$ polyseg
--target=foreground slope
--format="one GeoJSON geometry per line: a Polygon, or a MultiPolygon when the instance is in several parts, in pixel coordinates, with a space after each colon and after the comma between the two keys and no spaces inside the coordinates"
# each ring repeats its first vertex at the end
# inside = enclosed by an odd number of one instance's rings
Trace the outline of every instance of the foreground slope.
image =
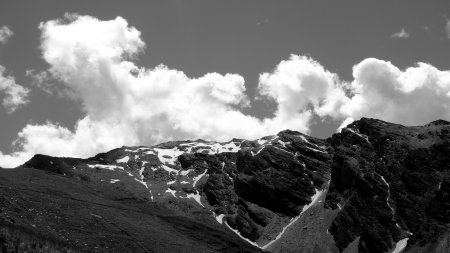
{"type": "Polygon", "coordinates": [[[199,140],[193,141],[170,142],[150,147],[124,147],[87,159],[59,158],[37,155],[21,167],[13,170],[0,170],[0,221],[3,226],[0,238],[11,247],[23,240],[22,247],[45,247],[76,251],[141,252],[256,252],[260,251],[283,252],[418,252],[449,252],[450,198],[450,126],[448,122],[438,121],[419,127],[405,127],[376,120],[364,118],[351,124],[327,140],[321,140],[288,130],[253,141],[236,139],[223,143],[199,140]]]}

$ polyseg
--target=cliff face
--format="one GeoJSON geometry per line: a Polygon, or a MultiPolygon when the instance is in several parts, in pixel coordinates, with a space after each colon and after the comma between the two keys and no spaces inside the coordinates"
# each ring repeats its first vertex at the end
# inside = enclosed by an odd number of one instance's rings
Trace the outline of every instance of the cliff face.
{"type": "Polygon", "coordinates": [[[419,127],[406,127],[376,120],[362,118],[325,141],[288,130],[253,141],[235,139],[229,142],[188,141],[170,142],[150,147],[124,147],[87,159],[59,158],[37,155],[20,168],[0,171],[1,190],[0,194],[1,208],[0,218],[12,226],[20,226],[51,238],[80,251],[148,252],[152,251],[179,252],[269,251],[274,252],[397,252],[401,250],[416,252],[448,252],[450,215],[450,122],[438,121],[419,127]]]}
{"type": "Polygon", "coordinates": [[[366,252],[387,252],[396,246],[394,242],[407,241],[406,251],[440,241],[439,237],[449,231],[450,217],[450,122],[438,121],[419,127],[405,127],[375,120],[363,119],[350,125],[339,134],[335,135],[329,140],[335,151],[333,158],[331,183],[325,206],[331,209],[340,209],[330,228],[339,249],[343,249],[352,241],[359,237],[359,250],[366,252]]]}

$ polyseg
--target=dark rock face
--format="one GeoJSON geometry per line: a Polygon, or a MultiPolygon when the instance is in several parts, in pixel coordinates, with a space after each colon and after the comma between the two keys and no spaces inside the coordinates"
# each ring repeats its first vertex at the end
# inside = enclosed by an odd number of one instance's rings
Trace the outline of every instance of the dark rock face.
{"type": "Polygon", "coordinates": [[[168,142],[151,147],[121,147],[88,159],[60,158],[38,155],[16,170],[0,170],[0,182],[3,186],[0,196],[0,222],[17,224],[36,234],[37,239],[47,234],[59,245],[80,251],[139,252],[159,251],[170,252],[259,252],[263,249],[272,252],[389,252],[403,245],[406,252],[448,252],[450,213],[450,122],[439,120],[420,127],[406,127],[372,119],[362,118],[325,141],[288,130],[253,141],[237,139],[223,143],[200,140],[168,142]],[[88,226],[93,218],[96,225],[88,226]],[[30,215],[23,215],[32,208],[30,215]]]}
{"type": "MultiPolygon", "coordinates": [[[[257,155],[254,151],[237,152],[236,165],[237,176],[233,179],[235,195],[238,202],[236,216],[228,216],[227,220],[231,227],[235,228],[241,232],[243,236],[253,241],[258,241],[263,245],[280,232],[279,226],[273,226],[277,219],[296,216],[301,212],[301,208],[310,202],[311,196],[315,193],[315,189],[323,185],[327,179],[326,175],[329,171],[329,163],[331,156],[323,151],[327,149],[326,143],[317,141],[315,144],[301,138],[299,133],[288,131],[279,133],[277,141],[274,145],[269,145],[261,149],[257,155]],[[313,152],[307,148],[309,145],[318,149],[313,152]],[[310,159],[301,159],[306,155],[310,159]]],[[[208,183],[204,190],[209,191],[218,185],[213,182],[208,183]]]]}
{"type": "Polygon", "coordinates": [[[422,127],[405,127],[371,119],[362,119],[351,124],[339,134],[334,135],[329,141],[335,150],[332,167],[332,178],[325,205],[332,209],[341,208],[330,228],[339,249],[344,249],[359,236],[359,252],[387,252],[395,247],[395,242],[409,237],[406,251],[436,241],[438,237],[449,230],[450,218],[450,193],[447,187],[450,174],[450,124],[444,121],[437,121],[422,127]]]}
{"type": "Polygon", "coordinates": [[[197,153],[193,154],[183,154],[177,158],[183,170],[193,170],[198,175],[207,171],[209,177],[199,190],[204,194],[215,215],[225,215],[225,222],[232,228],[237,230],[243,236],[261,245],[265,244],[276,237],[281,231],[283,223],[300,213],[302,207],[309,202],[316,189],[326,183],[330,167],[331,155],[327,153],[328,145],[323,141],[304,136],[297,132],[285,131],[276,136],[266,137],[258,141],[242,141],[238,153],[227,152],[216,154],[197,153]]]}

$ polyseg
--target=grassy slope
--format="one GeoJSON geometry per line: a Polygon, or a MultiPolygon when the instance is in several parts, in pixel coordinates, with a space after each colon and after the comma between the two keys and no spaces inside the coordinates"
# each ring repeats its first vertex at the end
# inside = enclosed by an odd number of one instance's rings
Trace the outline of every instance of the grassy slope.
{"type": "MultiPolygon", "coordinates": [[[[231,232],[224,227],[214,222],[200,222],[188,217],[180,217],[173,211],[161,205],[149,202],[143,198],[132,196],[128,190],[115,184],[96,182],[82,181],[61,175],[38,170],[25,168],[12,170],[0,170],[0,220],[14,228],[22,228],[36,235],[44,241],[49,240],[81,251],[100,252],[238,252],[257,252],[258,250],[247,245],[231,232]]],[[[204,214],[199,214],[199,218],[206,217],[207,210],[204,214]]]]}

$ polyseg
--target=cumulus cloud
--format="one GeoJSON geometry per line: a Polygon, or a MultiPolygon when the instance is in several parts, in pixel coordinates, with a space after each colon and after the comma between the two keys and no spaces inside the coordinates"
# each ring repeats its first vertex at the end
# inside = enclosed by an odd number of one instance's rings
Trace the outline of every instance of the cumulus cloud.
{"type": "Polygon", "coordinates": [[[6,69],[0,65],[0,98],[2,98],[2,105],[6,109],[8,113],[12,113],[20,107],[28,103],[29,102],[27,98],[29,91],[28,89],[16,83],[14,77],[5,74],[6,69]]]}
{"type": "Polygon", "coordinates": [[[7,167],[17,166],[37,152],[57,156],[87,157],[123,145],[148,145],[170,140],[203,138],[224,141],[235,137],[253,139],[272,134],[284,129],[291,129],[309,133],[313,116],[329,117],[344,124],[364,116],[410,125],[422,124],[439,118],[450,119],[450,71],[441,71],[426,63],[420,63],[403,71],[388,62],[372,58],[364,60],[353,67],[353,80],[346,82],[309,57],[292,54],[289,59],[282,61],[270,72],[262,73],[259,78],[258,95],[259,99],[269,99],[275,102],[276,110],[273,117],[259,119],[241,112],[241,108],[251,106],[250,99],[246,96],[245,79],[237,74],[209,73],[197,78],[190,77],[181,71],[162,65],[149,69],[137,66],[132,60],[145,49],[145,44],[141,39],[139,31],[129,25],[125,19],[118,17],[107,22],[88,16],[70,15],[60,20],[53,20],[40,24],[42,57],[51,66],[43,72],[33,74],[46,81],[52,78],[59,81],[46,83],[53,90],[60,90],[81,102],[85,115],[76,124],[73,131],[52,122],[39,125],[27,125],[21,130],[15,143],[17,152],[8,155],[0,153],[0,166],[7,167]]]}
{"type": "MultiPolygon", "coordinates": [[[[141,39],[139,31],[129,25],[125,19],[118,17],[114,20],[102,21],[90,16],[69,15],[60,20],[52,20],[40,24],[42,57],[51,66],[47,71],[36,74],[29,72],[38,81],[47,81],[49,76],[60,80],[54,84],[63,85],[55,88],[71,91],[72,97],[80,101],[86,116],[78,121],[73,132],[52,122],[42,125],[28,125],[20,132],[16,145],[20,148],[13,156],[18,157],[40,153],[58,156],[73,156],[84,157],[123,145],[147,145],[174,139],[193,139],[202,138],[222,141],[237,137],[250,139],[274,133],[287,128],[308,131],[308,122],[311,112],[307,107],[307,103],[291,109],[293,102],[283,96],[274,92],[271,86],[278,85],[275,75],[265,73],[261,83],[262,95],[280,102],[277,114],[274,118],[260,119],[242,113],[240,109],[251,105],[247,97],[244,78],[237,74],[229,74],[210,73],[198,78],[187,77],[183,72],[161,65],[149,70],[136,66],[132,60],[145,49],[145,44],[141,39]]],[[[335,78],[323,69],[303,74],[297,70],[297,74],[305,76],[299,79],[308,78],[315,79],[311,75],[324,75],[318,78],[335,78]]],[[[310,71],[319,65],[311,59],[299,57],[290,60],[311,68],[304,71],[310,71]]],[[[332,85],[332,80],[323,85],[332,85]]],[[[283,69],[284,62],[278,68],[283,69]]]]}
{"type": "Polygon", "coordinates": [[[14,34],[12,30],[8,27],[7,26],[4,26],[0,27],[0,42],[1,44],[5,44],[10,37],[14,34]]]}
{"type": "Polygon", "coordinates": [[[287,128],[299,130],[305,132],[309,132],[309,125],[313,113],[323,116],[329,115],[335,117],[339,116],[335,113],[340,106],[348,100],[345,94],[343,87],[337,75],[326,70],[319,63],[308,57],[295,55],[291,55],[290,59],[285,61],[281,61],[272,73],[264,73],[260,75],[258,87],[260,94],[275,100],[277,104],[276,116],[270,123],[280,124],[287,128]]]}
{"type": "Polygon", "coordinates": [[[450,71],[441,71],[429,64],[425,63],[418,63],[417,66],[408,68],[404,72],[389,62],[371,58],[364,60],[353,67],[353,75],[354,79],[351,84],[354,94],[349,101],[340,108],[340,113],[347,118],[344,124],[363,117],[371,117],[407,125],[421,125],[440,118],[446,119],[450,119],[450,71]]]}
{"type": "Polygon", "coordinates": [[[391,35],[391,38],[401,38],[405,39],[410,37],[410,33],[408,33],[404,28],[400,28],[402,29],[398,32],[391,35]]]}

